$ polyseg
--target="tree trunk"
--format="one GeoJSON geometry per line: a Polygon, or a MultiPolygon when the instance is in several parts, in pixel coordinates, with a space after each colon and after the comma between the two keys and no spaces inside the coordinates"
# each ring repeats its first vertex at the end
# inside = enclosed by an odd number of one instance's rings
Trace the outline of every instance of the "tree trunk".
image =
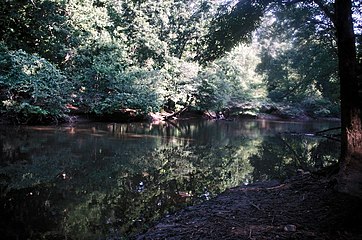
{"type": "Polygon", "coordinates": [[[337,36],[337,40],[339,64],[339,68],[341,99],[341,120],[342,130],[341,147],[340,170],[338,180],[338,187],[341,192],[345,192],[353,195],[362,196],[362,132],[360,99],[358,81],[356,69],[357,65],[356,58],[356,54],[355,37],[353,28],[352,11],[352,4],[351,0],[335,0],[335,21],[337,36]]]}

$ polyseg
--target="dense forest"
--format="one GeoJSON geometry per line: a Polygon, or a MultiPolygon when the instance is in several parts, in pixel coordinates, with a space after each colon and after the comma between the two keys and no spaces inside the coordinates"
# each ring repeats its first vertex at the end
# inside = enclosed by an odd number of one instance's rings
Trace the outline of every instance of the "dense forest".
{"type": "MultiPolygon", "coordinates": [[[[351,236],[349,230],[355,225],[360,237],[362,176],[362,2],[346,0],[52,0],[0,0],[0,207],[0,236],[31,239],[78,238],[100,239],[102,235],[114,239],[148,229],[151,223],[183,206],[209,200],[230,187],[275,179],[285,181],[263,191],[255,190],[268,200],[274,190],[276,202],[285,206],[268,203],[273,214],[266,216],[265,207],[243,189],[234,205],[236,214],[248,217],[253,228],[257,218],[266,220],[268,233],[271,225],[278,228],[278,239],[289,234],[278,221],[278,215],[286,215],[289,224],[317,239],[303,224],[299,225],[287,214],[299,212],[300,218],[314,227],[324,221],[330,230],[327,236],[351,236]],[[270,120],[214,121],[187,118],[179,121],[167,121],[182,114],[186,116],[202,116],[230,120],[237,117],[263,118],[270,120]],[[351,197],[344,192],[359,197],[355,208],[338,196],[351,197]],[[293,187],[286,187],[291,176],[304,178],[293,187]],[[240,196],[244,197],[248,211],[240,211],[240,196]],[[319,121],[273,121],[276,119],[290,119],[319,121]],[[333,203],[334,213],[325,201],[333,203]],[[352,209],[347,218],[342,214],[352,209]],[[313,207],[316,215],[309,214],[313,207]],[[346,232],[341,223],[347,225],[346,232]]],[[[232,219],[230,213],[224,210],[227,203],[223,200],[221,204],[225,215],[218,215],[208,210],[217,209],[211,202],[207,212],[217,218],[207,230],[225,227],[219,222],[232,219]]],[[[255,238],[250,228],[244,228],[248,239],[255,238]]]]}
{"type": "MultiPolygon", "coordinates": [[[[164,111],[174,112],[186,109],[201,112],[221,112],[232,109],[238,114],[256,115],[262,113],[275,113],[287,117],[340,117],[340,105],[337,48],[335,30],[331,21],[317,4],[304,3],[290,4],[269,4],[266,10],[254,3],[244,7],[245,13],[233,16],[238,1],[182,0],[155,1],[149,0],[126,0],[122,1],[108,0],[5,0],[0,2],[0,111],[3,119],[17,123],[31,123],[68,121],[73,113],[97,116],[114,116],[125,112],[134,117],[144,118],[148,113],[164,111]]],[[[359,67],[362,62],[362,47],[360,7],[354,0],[355,29],[359,67]]]]}

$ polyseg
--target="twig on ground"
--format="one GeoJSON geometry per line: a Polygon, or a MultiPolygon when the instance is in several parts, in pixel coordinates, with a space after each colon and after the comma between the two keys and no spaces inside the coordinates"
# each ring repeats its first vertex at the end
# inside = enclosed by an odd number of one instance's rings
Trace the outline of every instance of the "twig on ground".
{"type": "Polygon", "coordinates": [[[260,207],[249,200],[248,199],[249,204],[259,210],[262,211],[262,209],[260,207]]]}

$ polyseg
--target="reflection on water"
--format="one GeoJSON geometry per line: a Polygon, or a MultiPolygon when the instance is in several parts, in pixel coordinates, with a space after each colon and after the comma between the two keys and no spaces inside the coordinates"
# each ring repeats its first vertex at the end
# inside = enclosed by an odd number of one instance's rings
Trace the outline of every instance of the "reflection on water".
{"type": "Polygon", "coordinates": [[[259,121],[189,121],[155,125],[145,123],[117,124],[91,123],[72,126],[38,127],[0,127],[0,190],[1,196],[0,235],[8,239],[108,239],[125,237],[140,231],[159,218],[184,206],[209,199],[227,188],[260,180],[273,179],[282,179],[295,174],[297,169],[314,170],[335,162],[339,153],[339,143],[309,135],[320,130],[338,126],[339,122],[281,122],[259,121]]]}

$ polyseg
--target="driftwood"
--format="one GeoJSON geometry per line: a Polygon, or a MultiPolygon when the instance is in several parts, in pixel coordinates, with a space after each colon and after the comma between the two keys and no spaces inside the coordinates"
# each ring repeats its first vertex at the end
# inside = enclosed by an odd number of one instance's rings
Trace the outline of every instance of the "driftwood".
{"type": "Polygon", "coordinates": [[[191,97],[182,109],[179,110],[171,113],[166,114],[156,113],[151,113],[150,116],[151,117],[153,121],[169,121],[173,119],[175,117],[179,115],[188,110],[189,107],[194,99],[191,97]]]}
{"type": "Polygon", "coordinates": [[[334,130],[338,130],[342,128],[340,127],[333,127],[335,128],[331,128],[319,131],[315,133],[315,135],[319,135],[326,132],[334,130]]]}
{"type": "Polygon", "coordinates": [[[170,120],[174,117],[179,115],[186,111],[189,107],[189,105],[186,106],[180,110],[175,112],[168,115],[163,116],[163,120],[165,121],[169,121],[170,120]]]}
{"type": "Polygon", "coordinates": [[[342,128],[340,127],[333,127],[335,128],[331,128],[319,131],[315,133],[315,135],[321,136],[331,140],[338,141],[340,142],[341,141],[340,139],[333,136],[322,134],[324,133],[335,130],[338,130],[342,128]]]}

